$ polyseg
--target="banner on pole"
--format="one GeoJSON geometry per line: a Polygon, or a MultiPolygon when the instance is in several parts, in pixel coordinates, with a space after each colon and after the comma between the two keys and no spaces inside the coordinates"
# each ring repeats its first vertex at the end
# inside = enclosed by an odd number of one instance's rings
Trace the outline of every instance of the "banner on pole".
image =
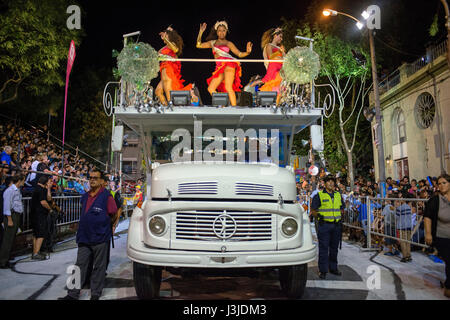
{"type": "Polygon", "coordinates": [[[75,49],[75,44],[73,40],[72,39],[70,46],[68,56],[67,66],[66,73],[66,80],[65,93],[64,112],[63,133],[63,137],[62,142],[64,147],[65,139],[65,128],[66,116],[67,98],[67,94],[69,78],[70,74],[75,58],[76,54],[75,49]]]}

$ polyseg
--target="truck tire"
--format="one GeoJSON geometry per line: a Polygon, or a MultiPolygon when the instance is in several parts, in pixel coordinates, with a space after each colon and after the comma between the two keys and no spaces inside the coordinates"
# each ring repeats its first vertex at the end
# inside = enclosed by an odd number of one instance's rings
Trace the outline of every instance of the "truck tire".
{"type": "Polygon", "coordinates": [[[307,264],[303,264],[301,265],[297,265],[281,267],[279,269],[279,275],[280,285],[283,292],[290,298],[294,299],[298,299],[302,297],[306,286],[307,278],[307,264]]]}
{"type": "Polygon", "coordinates": [[[137,295],[139,299],[144,300],[148,300],[156,298],[159,296],[160,286],[161,283],[162,267],[152,266],[142,264],[133,262],[133,276],[134,284],[137,295]]]}

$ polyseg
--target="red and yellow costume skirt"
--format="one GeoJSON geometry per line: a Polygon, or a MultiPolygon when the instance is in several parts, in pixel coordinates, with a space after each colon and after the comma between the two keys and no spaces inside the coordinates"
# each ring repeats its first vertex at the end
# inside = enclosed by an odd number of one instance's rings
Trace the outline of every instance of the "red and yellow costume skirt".
{"type": "MultiPolygon", "coordinates": [[[[172,61],[161,61],[160,64],[160,71],[161,75],[164,69],[166,74],[172,81],[172,90],[188,90],[192,89],[192,83],[185,86],[182,84],[186,81],[182,79],[181,74],[181,62],[177,61],[176,62],[172,61]]],[[[168,55],[174,58],[176,58],[175,54],[169,47],[165,47],[161,50],[161,54],[168,55]]]]}
{"type": "Polygon", "coordinates": [[[280,91],[280,85],[282,81],[282,79],[280,75],[280,71],[282,67],[282,63],[275,62],[271,62],[268,67],[267,72],[265,76],[261,81],[265,83],[262,87],[261,85],[260,91],[275,91],[279,93],[280,91]]]}
{"type": "MultiPolygon", "coordinates": [[[[225,72],[225,67],[230,67],[234,69],[235,71],[234,81],[232,86],[233,90],[233,91],[240,92],[240,88],[242,87],[241,82],[242,70],[240,64],[236,62],[216,62],[216,68],[213,73],[211,77],[207,79],[207,84],[209,85],[211,81],[215,78],[218,78],[221,74],[225,72]]],[[[217,88],[217,92],[227,92],[225,88],[225,84],[223,80],[217,88]]],[[[221,59],[225,60],[225,58],[221,59]]]]}

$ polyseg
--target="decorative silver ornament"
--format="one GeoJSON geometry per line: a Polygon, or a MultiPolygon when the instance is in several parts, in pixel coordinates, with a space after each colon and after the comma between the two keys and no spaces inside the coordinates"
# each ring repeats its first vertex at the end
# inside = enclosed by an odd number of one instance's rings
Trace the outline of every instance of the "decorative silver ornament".
{"type": "Polygon", "coordinates": [[[310,82],[315,79],[318,75],[320,71],[320,60],[318,54],[314,52],[314,51],[307,47],[301,47],[297,46],[289,51],[285,56],[283,66],[280,75],[286,82],[298,84],[305,84],[310,82]]]}

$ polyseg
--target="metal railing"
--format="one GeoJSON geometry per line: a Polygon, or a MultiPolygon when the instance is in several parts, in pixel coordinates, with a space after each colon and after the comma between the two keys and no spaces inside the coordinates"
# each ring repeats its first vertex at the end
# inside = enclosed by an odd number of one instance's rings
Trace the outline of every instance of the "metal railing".
{"type": "Polygon", "coordinates": [[[435,60],[439,57],[446,54],[447,50],[447,40],[446,40],[433,47],[429,47],[426,54],[407,66],[406,73],[408,77],[412,75],[419,70],[429,64],[435,60]]]}
{"type": "MultiPolygon", "coordinates": [[[[63,219],[57,223],[57,227],[78,222],[80,217],[81,211],[81,195],[76,196],[58,196],[52,197],[56,205],[60,207],[63,212],[65,213],[63,219]]],[[[22,216],[22,233],[30,233],[32,230],[32,219],[31,215],[32,201],[32,197],[24,197],[23,200],[24,209],[24,213],[22,216]]]]}
{"type": "MultiPolygon", "coordinates": [[[[53,199],[56,205],[61,209],[64,214],[62,217],[62,219],[57,222],[57,227],[63,226],[71,224],[78,223],[79,221],[82,209],[81,200],[81,195],[77,195],[75,196],[54,196],[53,199]]],[[[32,201],[32,197],[23,197],[24,210],[24,214],[22,216],[22,233],[28,233],[32,232],[31,211],[32,201]]],[[[129,217],[129,211],[132,211],[137,204],[132,204],[128,201],[123,201],[122,206],[125,213],[125,217],[129,217]]],[[[132,195],[124,194],[122,198],[128,197],[132,197],[132,195]]]]}
{"type": "Polygon", "coordinates": [[[367,249],[371,249],[375,246],[391,245],[398,246],[404,256],[408,257],[410,255],[411,245],[425,248],[429,247],[425,243],[423,219],[423,215],[425,204],[428,200],[424,199],[396,198],[349,197],[343,218],[343,225],[348,228],[363,231],[365,236],[367,249]]]}
{"type": "MultiPolygon", "coordinates": [[[[405,76],[409,77],[427,65],[431,63],[439,57],[446,54],[447,50],[447,40],[446,40],[436,45],[428,48],[426,54],[415,61],[406,65],[405,70],[405,76]]],[[[401,79],[400,68],[398,68],[379,82],[379,88],[380,94],[383,94],[390,90],[399,84],[401,79]]]]}
{"type": "Polygon", "coordinates": [[[400,73],[399,69],[396,69],[393,73],[389,74],[384,80],[379,83],[379,90],[380,94],[383,94],[393,88],[400,83],[400,73]]]}

